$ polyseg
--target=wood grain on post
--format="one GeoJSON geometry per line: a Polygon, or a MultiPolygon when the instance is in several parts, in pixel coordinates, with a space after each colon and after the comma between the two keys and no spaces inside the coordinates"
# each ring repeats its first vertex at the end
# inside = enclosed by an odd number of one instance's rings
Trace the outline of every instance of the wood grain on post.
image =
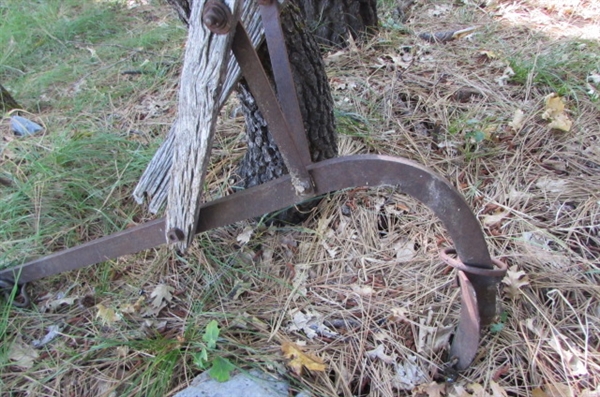
{"type": "MultiPolygon", "coordinates": [[[[143,203],[146,198],[149,202],[149,211],[156,214],[166,202],[171,178],[171,168],[173,159],[174,143],[177,127],[177,120],[175,120],[165,140],[155,154],[139,181],[133,193],[134,197],[139,204],[143,203]]],[[[255,48],[261,43],[264,37],[257,1],[244,1],[242,5],[241,20],[250,36],[255,48]]],[[[237,83],[241,74],[240,69],[234,57],[229,57],[226,74],[220,96],[218,107],[222,107],[237,83]]],[[[186,46],[200,47],[201,43],[189,41],[191,37],[191,31],[186,46]]],[[[198,20],[191,19],[190,28],[192,24],[199,24],[198,20]]],[[[182,85],[186,83],[182,75],[181,81],[182,85]]]]}
{"type": "Polygon", "coordinates": [[[220,106],[220,99],[226,72],[235,25],[239,15],[237,0],[208,0],[194,2],[192,7],[189,30],[180,85],[179,96],[178,113],[173,132],[173,153],[166,213],[166,237],[168,242],[178,242],[178,248],[184,252],[193,239],[199,215],[204,179],[210,156],[215,127],[220,106]],[[218,34],[211,32],[205,23],[213,28],[228,25],[231,29],[226,28],[218,34]],[[231,12],[232,16],[227,17],[223,11],[231,12]]]}

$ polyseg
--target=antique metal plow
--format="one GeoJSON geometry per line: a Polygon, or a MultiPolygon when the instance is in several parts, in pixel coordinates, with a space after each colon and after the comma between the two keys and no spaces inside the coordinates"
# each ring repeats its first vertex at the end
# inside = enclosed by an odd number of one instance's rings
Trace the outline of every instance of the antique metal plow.
{"type": "MultiPolygon", "coordinates": [[[[506,265],[490,257],[480,225],[461,195],[443,178],[419,164],[405,159],[379,155],[361,155],[341,157],[312,164],[279,17],[279,3],[268,0],[259,1],[265,36],[272,64],[277,95],[272,87],[244,26],[226,4],[217,0],[207,0],[203,10],[203,23],[214,34],[233,34],[231,49],[284,158],[289,174],[269,182],[201,205],[194,227],[195,234],[282,209],[323,194],[352,187],[390,185],[420,201],[432,210],[445,226],[455,246],[442,251],[441,256],[444,261],[458,270],[458,279],[461,292],[461,314],[449,355],[455,368],[461,370],[469,366],[475,356],[478,347],[481,327],[491,323],[496,313],[497,284],[506,272],[506,265]]],[[[176,227],[168,227],[165,217],[68,249],[7,269],[0,271],[0,286],[5,292],[19,287],[25,297],[25,284],[41,278],[80,268],[169,243],[178,243],[184,240],[186,232],[176,227]]]]}

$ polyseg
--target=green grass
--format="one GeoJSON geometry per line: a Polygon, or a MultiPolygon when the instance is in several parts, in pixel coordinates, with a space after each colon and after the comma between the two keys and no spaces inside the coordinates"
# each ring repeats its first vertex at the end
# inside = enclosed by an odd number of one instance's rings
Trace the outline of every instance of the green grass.
{"type": "Polygon", "coordinates": [[[99,130],[86,134],[56,133],[51,137],[16,140],[3,149],[14,153],[14,158],[3,163],[2,172],[13,176],[14,185],[3,194],[0,203],[0,218],[3,226],[0,230],[0,252],[7,263],[35,254],[46,253],[64,247],[72,246],[84,236],[98,236],[118,230],[130,222],[135,210],[129,205],[131,213],[123,219],[123,213],[119,210],[119,216],[115,216],[118,209],[127,210],[127,197],[153,152],[154,147],[142,145],[123,137],[99,130]]]}
{"type": "Polygon", "coordinates": [[[127,9],[119,2],[106,2],[42,1],[33,8],[28,2],[9,0],[2,9],[3,20],[0,24],[0,79],[28,109],[45,108],[49,106],[73,116],[85,111],[101,111],[111,104],[127,97],[143,86],[163,83],[168,71],[177,60],[180,52],[179,44],[186,33],[184,28],[176,23],[144,23],[144,15],[127,9]],[[143,63],[145,75],[140,79],[130,81],[120,75],[123,70],[140,68],[143,63]],[[47,97],[54,97],[57,92],[62,99],[58,102],[48,103],[47,97]]]}
{"type": "Polygon", "coordinates": [[[175,21],[149,23],[143,19],[149,15],[125,7],[123,2],[40,1],[33,5],[26,2],[7,0],[0,5],[0,81],[29,112],[23,115],[45,125],[47,131],[42,135],[0,142],[0,162],[2,174],[14,180],[14,187],[3,189],[0,201],[0,267],[75,244],[83,239],[95,238],[121,229],[131,221],[139,209],[132,205],[129,196],[138,178],[154,152],[157,144],[138,140],[128,134],[127,123],[118,123],[131,117],[129,109],[139,101],[140,93],[152,98],[171,77],[179,58],[185,30],[175,21]],[[123,70],[140,70],[144,73],[132,79],[122,74],[123,70]]]}
{"type": "Polygon", "coordinates": [[[590,40],[565,40],[547,44],[547,48],[534,55],[529,52],[518,52],[509,57],[509,63],[515,74],[511,79],[512,82],[526,85],[531,76],[534,85],[551,92],[555,92],[561,96],[569,96],[576,99],[587,91],[586,85],[587,77],[591,72],[600,70],[600,43],[590,40]]]}
{"type": "MultiPolygon", "coordinates": [[[[350,189],[322,200],[320,217],[297,228],[264,227],[260,221],[221,228],[199,236],[184,257],[166,246],[36,282],[29,288],[36,305],[29,309],[13,308],[0,296],[0,396],[7,390],[33,395],[108,395],[104,386],[114,387],[119,395],[165,396],[204,370],[196,362],[207,342],[204,336],[207,325],[215,319],[221,332],[208,359],[226,359],[246,371],[250,366],[285,374],[285,362],[280,351],[281,338],[302,340],[302,333],[286,331],[291,308],[318,312],[331,320],[346,316],[365,320],[358,331],[349,329],[337,340],[307,339],[307,350],[327,359],[329,373],[324,376],[305,374],[289,381],[297,386],[315,388],[314,396],[350,395],[352,382],[389,385],[397,369],[363,357],[365,352],[384,342],[388,353],[404,358],[426,317],[445,326],[455,319],[456,290],[448,287],[437,253],[446,233],[428,211],[397,193],[350,189]],[[396,233],[419,246],[418,255],[408,263],[394,264],[394,252],[377,232],[381,210],[394,214],[396,233]],[[31,368],[19,368],[7,357],[15,340],[28,344],[43,337],[51,324],[66,324],[61,336],[42,348],[31,368]],[[143,313],[152,304],[151,292],[161,283],[173,288],[173,299],[155,317],[143,313]],[[370,320],[385,319],[399,306],[410,308],[411,330],[400,322],[375,324],[370,320]],[[307,295],[293,294],[296,275],[308,264],[307,295]],[[353,294],[354,286],[378,284],[372,300],[353,294]],[[111,324],[99,316],[99,303],[124,316],[111,324]],[[74,302],[44,312],[45,305],[63,294],[74,302]],[[242,245],[236,238],[249,223],[255,228],[250,242],[242,245]],[[140,301],[141,310],[126,314],[124,308],[140,301]],[[333,259],[324,242],[340,248],[333,259]],[[339,212],[343,205],[353,210],[351,216],[339,212]],[[381,331],[392,336],[383,340],[375,337],[381,331]]],[[[595,115],[584,92],[587,74],[599,68],[599,43],[579,40],[551,40],[540,35],[516,35],[512,27],[490,22],[479,37],[442,45],[429,45],[414,36],[414,31],[436,31],[442,18],[427,22],[425,11],[434,3],[418,2],[410,20],[401,23],[382,13],[382,35],[358,53],[350,53],[340,76],[361,84],[337,95],[351,99],[335,112],[339,135],[362,151],[408,157],[436,170],[460,188],[477,215],[490,216],[496,203],[511,209],[497,235],[487,234],[494,255],[526,270],[532,281],[521,299],[504,302],[516,308],[497,321],[494,335],[485,348],[495,354],[481,356],[458,384],[485,383],[503,373],[496,381],[512,395],[528,395],[535,386],[573,380],[546,342],[538,344],[523,325],[525,318],[542,317],[596,366],[597,349],[587,342],[588,332],[579,332],[575,313],[586,313],[592,325],[598,316],[588,311],[588,299],[595,303],[597,284],[580,278],[582,270],[594,282],[597,262],[576,256],[554,232],[559,226],[582,241],[597,241],[586,231],[599,220],[591,168],[594,152],[577,143],[593,141],[595,115]],[[539,118],[544,95],[553,91],[565,96],[570,117],[580,114],[574,131],[564,134],[548,134],[547,122],[539,118]],[[536,183],[546,177],[564,179],[539,164],[558,158],[570,167],[570,183],[585,178],[583,185],[568,191],[542,193],[536,183]],[[582,268],[566,271],[545,265],[548,249],[523,243],[523,233],[545,230],[556,252],[582,268]],[[416,60],[408,70],[380,68],[378,58],[408,45],[436,62],[416,60]],[[560,290],[567,281],[572,313],[554,299],[551,312],[544,291],[560,290]],[[485,95],[466,104],[452,100],[452,93],[461,87],[480,87],[485,95]],[[523,108],[528,117],[526,133],[518,134],[506,127],[516,109],[523,108]],[[455,150],[438,150],[432,140],[431,131],[462,144],[455,150]],[[521,380],[519,371],[502,372],[510,362],[521,362],[534,372],[530,380],[521,380]],[[516,73],[505,87],[496,84],[508,61],[516,73]],[[476,60],[481,49],[495,52],[501,65],[476,60]],[[490,131],[510,137],[509,143],[485,136],[490,131]],[[532,198],[514,199],[510,189],[532,198]]],[[[134,186],[173,119],[176,98],[163,93],[174,88],[186,31],[175,17],[165,18],[165,4],[129,9],[120,1],[39,0],[33,3],[6,0],[0,4],[0,81],[29,112],[23,115],[46,126],[44,134],[16,139],[8,130],[6,116],[1,120],[0,175],[15,182],[13,187],[0,186],[0,268],[102,236],[147,220],[149,215],[129,198],[134,186]],[[149,113],[162,101],[168,102],[166,115],[159,117],[149,113]],[[144,72],[135,76],[121,73],[130,69],[144,72]]],[[[242,126],[233,125],[217,139],[218,156],[240,155],[242,126]]],[[[489,21],[480,10],[454,2],[455,16],[443,24],[459,26],[489,21]]],[[[443,362],[438,356],[422,356],[425,372],[443,362]]],[[[226,190],[225,181],[207,183],[206,191],[226,190]]],[[[397,5],[390,0],[381,0],[388,8],[397,5]]],[[[590,385],[598,378],[590,372],[590,385]]]]}

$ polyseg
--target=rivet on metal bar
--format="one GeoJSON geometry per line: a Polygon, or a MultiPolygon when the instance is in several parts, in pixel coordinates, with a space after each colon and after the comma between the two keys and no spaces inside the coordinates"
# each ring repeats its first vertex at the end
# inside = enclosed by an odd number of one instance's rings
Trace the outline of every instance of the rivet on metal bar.
{"type": "Polygon", "coordinates": [[[453,248],[446,248],[440,251],[440,257],[444,262],[450,266],[469,274],[479,275],[481,276],[502,278],[506,275],[507,269],[507,265],[502,261],[492,258],[492,263],[499,269],[488,269],[471,266],[465,264],[461,261],[450,256],[456,254],[456,250],[453,248]]]}
{"type": "Polygon", "coordinates": [[[227,34],[234,25],[233,16],[229,7],[219,0],[208,0],[204,6],[202,17],[203,22],[210,31],[216,34],[227,34]]]}

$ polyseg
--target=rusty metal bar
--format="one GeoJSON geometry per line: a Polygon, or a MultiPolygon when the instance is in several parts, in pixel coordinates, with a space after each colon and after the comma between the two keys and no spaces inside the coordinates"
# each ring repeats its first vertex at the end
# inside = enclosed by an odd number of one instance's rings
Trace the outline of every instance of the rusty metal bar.
{"type": "MultiPolygon", "coordinates": [[[[444,179],[421,165],[405,159],[376,155],[362,155],[337,158],[311,164],[308,168],[312,174],[318,187],[313,196],[351,187],[389,185],[397,186],[400,191],[418,199],[431,209],[441,220],[453,241],[459,257],[465,266],[487,269],[494,269],[479,223],[460,194],[444,179]]],[[[65,271],[75,269],[164,244],[164,221],[161,219],[144,224],[25,264],[14,268],[0,271],[0,279],[14,280],[14,274],[21,272],[20,284],[65,271]]],[[[275,211],[296,204],[306,198],[295,196],[290,175],[269,182],[205,204],[201,207],[202,215],[199,221],[197,233],[275,211]]],[[[477,275],[467,275],[476,292],[482,325],[490,325],[495,315],[495,310],[497,278],[477,275]]]]}
{"type": "Polygon", "coordinates": [[[457,359],[456,366],[458,370],[466,369],[470,364],[475,356],[479,345],[481,324],[480,311],[482,303],[478,301],[476,291],[473,285],[463,271],[458,271],[458,279],[461,291],[461,310],[459,323],[450,350],[450,354],[451,359],[457,359]]]}
{"type": "Polygon", "coordinates": [[[260,61],[259,57],[252,45],[247,33],[242,25],[238,23],[232,46],[232,50],[239,64],[243,74],[261,112],[278,147],[292,179],[293,190],[299,195],[305,198],[314,191],[314,183],[308,172],[300,151],[292,137],[294,136],[282,110],[280,104],[260,61]]]}
{"type": "Polygon", "coordinates": [[[289,59],[282,27],[280,15],[279,4],[277,0],[265,0],[260,2],[260,11],[262,20],[276,87],[277,96],[279,100],[284,114],[291,129],[292,134],[292,138],[300,152],[301,159],[304,165],[309,165],[312,161],[307,136],[300,107],[291,65],[289,59]]]}
{"type": "MultiPolygon", "coordinates": [[[[444,179],[421,165],[405,159],[376,155],[362,155],[337,158],[311,164],[308,168],[312,174],[318,188],[312,196],[352,187],[388,185],[395,186],[402,192],[419,200],[435,213],[448,231],[454,243],[459,257],[465,266],[492,270],[493,266],[479,223],[460,194],[444,179]]],[[[0,271],[0,279],[13,281],[20,272],[19,284],[104,261],[158,246],[164,243],[164,219],[159,219],[94,241],[41,258],[17,267],[0,271]]],[[[202,205],[197,233],[281,209],[298,203],[306,199],[296,195],[293,190],[291,177],[289,175],[202,205]]],[[[478,346],[479,325],[489,325],[495,315],[497,277],[466,274],[458,277],[464,287],[462,294],[463,306],[457,334],[451,351],[458,359],[457,369],[465,369],[473,359],[478,346]]]]}
{"type": "Polygon", "coordinates": [[[161,219],[148,222],[138,226],[76,246],[76,247],[56,252],[52,254],[9,269],[0,270],[0,279],[14,282],[17,278],[20,285],[46,277],[109,260],[125,255],[132,254],[165,244],[165,219],[161,219]]]}

